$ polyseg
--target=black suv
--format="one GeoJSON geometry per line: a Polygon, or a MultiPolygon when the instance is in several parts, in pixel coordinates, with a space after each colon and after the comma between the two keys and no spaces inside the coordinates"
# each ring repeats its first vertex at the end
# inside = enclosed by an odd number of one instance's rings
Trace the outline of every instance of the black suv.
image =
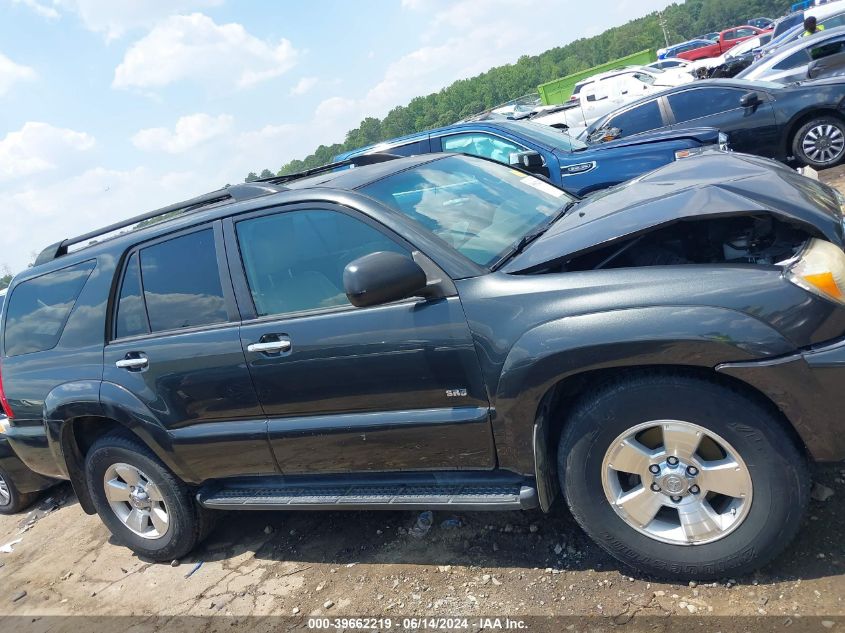
{"type": "Polygon", "coordinates": [[[97,512],[116,537],[141,555],[164,561],[186,554],[206,534],[214,509],[433,509],[468,510],[549,509],[560,491],[583,529],[618,559],[655,575],[712,578],[750,570],[773,558],[796,533],[808,499],[810,461],[845,458],[841,413],[845,405],[845,259],[840,203],[833,190],[765,159],[717,152],[681,161],[582,202],[535,176],[484,159],[450,154],[402,158],[373,154],[311,172],[234,186],[51,246],[13,282],[3,314],[2,379],[9,441],[32,470],[71,481],[85,512],[97,512]]]}

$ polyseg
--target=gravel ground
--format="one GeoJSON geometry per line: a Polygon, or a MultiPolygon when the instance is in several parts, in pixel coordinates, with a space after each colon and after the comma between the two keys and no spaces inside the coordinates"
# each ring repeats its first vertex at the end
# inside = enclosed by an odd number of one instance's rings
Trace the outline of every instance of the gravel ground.
{"type": "MultiPolygon", "coordinates": [[[[240,623],[269,630],[304,628],[310,616],[343,617],[467,616],[470,630],[486,628],[478,616],[578,616],[587,620],[531,620],[531,630],[611,630],[636,626],[649,630],[676,630],[679,614],[696,630],[845,630],[845,470],[841,464],[818,469],[816,494],[798,539],[772,564],[755,575],[707,584],[666,584],[624,568],[589,541],[560,503],[549,517],[538,513],[435,513],[433,528],[419,539],[409,533],[419,513],[371,512],[223,513],[212,535],[191,558],[164,565],[142,560],[114,542],[97,517],[83,514],[67,485],[56,487],[28,514],[0,518],[0,545],[21,540],[0,556],[0,630],[80,631],[98,629],[93,621],[49,616],[136,616],[125,620],[106,619],[99,623],[103,630],[124,630],[145,623],[154,630],[229,630],[240,623]],[[170,619],[150,616],[204,616],[196,619],[170,619]],[[282,619],[256,620],[254,616],[287,616],[282,619]]],[[[845,167],[822,174],[822,179],[845,189],[845,167]]]]}

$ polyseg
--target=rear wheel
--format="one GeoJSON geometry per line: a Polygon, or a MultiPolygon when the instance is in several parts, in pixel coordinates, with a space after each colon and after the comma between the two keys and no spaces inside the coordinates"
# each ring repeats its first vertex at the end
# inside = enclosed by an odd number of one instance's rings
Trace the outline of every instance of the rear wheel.
{"type": "Polygon", "coordinates": [[[22,493],[18,490],[9,474],[0,468],[0,514],[14,514],[26,508],[34,502],[37,497],[37,493],[22,493]]]}
{"type": "Polygon", "coordinates": [[[796,534],[809,494],[809,477],[805,460],[780,419],[754,398],[721,383],[680,375],[654,373],[607,384],[584,397],[569,416],[559,447],[559,470],[566,499],[576,520],[597,543],[616,558],[644,572],[662,577],[710,579],[749,572],[774,558],[796,534]]]}
{"type": "Polygon", "coordinates": [[[195,503],[186,485],[175,477],[155,456],[148,448],[139,442],[121,435],[108,435],[95,442],[86,456],[86,474],[88,487],[98,513],[115,538],[141,556],[160,561],[165,561],[179,558],[190,552],[205,534],[206,512],[195,503]]]}
{"type": "Polygon", "coordinates": [[[797,132],[793,140],[793,153],[799,161],[817,169],[825,169],[839,164],[845,156],[845,123],[835,117],[819,117],[804,124],[797,132]]]}

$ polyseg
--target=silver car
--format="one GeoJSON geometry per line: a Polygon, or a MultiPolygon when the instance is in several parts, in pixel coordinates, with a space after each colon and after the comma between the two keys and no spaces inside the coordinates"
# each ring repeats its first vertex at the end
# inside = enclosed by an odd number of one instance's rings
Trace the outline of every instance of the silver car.
{"type": "Polygon", "coordinates": [[[736,78],[751,80],[762,80],[785,84],[803,80],[819,78],[842,74],[845,70],[845,26],[822,31],[811,36],[801,38],[790,44],[782,46],[774,53],[759,60],[738,74],[736,78]]]}

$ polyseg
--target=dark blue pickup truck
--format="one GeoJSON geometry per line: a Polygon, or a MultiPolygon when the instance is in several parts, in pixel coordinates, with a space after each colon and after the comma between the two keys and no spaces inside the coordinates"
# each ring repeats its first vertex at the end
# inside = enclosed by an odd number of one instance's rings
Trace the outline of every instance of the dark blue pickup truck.
{"type": "Polygon", "coordinates": [[[606,143],[588,145],[553,127],[533,122],[501,119],[461,123],[399,138],[340,154],[334,160],[341,161],[358,155],[381,152],[405,156],[435,152],[457,152],[489,158],[505,164],[513,164],[544,175],[553,183],[577,195],[584,195],[626,181],[674,161],[717,147],[726,148],[724,136],[712,128],[703,128],[649,133],[606,143]]]}

